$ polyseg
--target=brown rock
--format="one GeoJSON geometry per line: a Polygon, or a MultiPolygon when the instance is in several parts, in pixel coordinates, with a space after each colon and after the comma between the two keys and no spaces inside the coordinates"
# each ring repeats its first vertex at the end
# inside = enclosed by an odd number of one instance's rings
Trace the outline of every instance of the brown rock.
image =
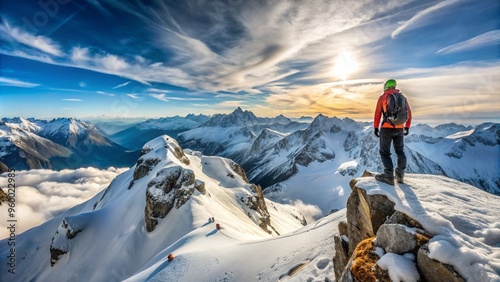
{"type": "Polygon", "coordinates": [[[348,236],[348,226],[346,221],[340,221],[338,225],[339,234],[342,235],[348,236]]]}
{"type": "Polygon", "coordinates": [[[4,190],[0,188],[0,207],[2,204],[2,202],[7,202],[8,200],[8,195],[3,191],[4,190]]]}
{"type": "Polygon", "coordinates": [[[237,163],[231,160],[228,160],[230,165],[231,169],[239,175],[240,175],[243,180],[247,183],[249,183],[249,181],[243,168],[237,163]]]}
{"type": "Polygon", "coordinates": [[[448,265],[428,257],[429,251],[427,243],[419,249],[417,259],[417,266],[422,277],[428,282],[440,282],[444,281],[451,282],[464,282],[465,280],[461,275],[457,273],[451,265],[448,265]]]}
{"type": "Polygon", "coordinates": [[[9,170],[9,169],[4,163],[0,161],[0,174],[5,173],[3,172],[8,172],[9,170]]]}
{"type": "Polygon", "coordinates": [[[387,271],[381,269],[377,264],[379,257],[374,252],[373,237],[365,239],[357,245],[352,256],[352,263],[348,269],[349,269],[353,277],[357,279],[353,281],[374,282],[391,282],[387,271]]]}
{"type": "Polygon", "coordinates": [[[388,217],[394,213],[394,204],[385,195],[368,195],[366,191],[355,186],[356,182],[351,182],[353,190],[348,198],[346,215],[347,219],[349,244],[349,254],[351,254],[359,243],[364,239],[375,236],[376,233],[381,225],[385,222],[388,217]]]}
{"type": "Polygon", "coordinates": [[[333,262],[334,270],[336,281],[339,281],[346,266],[349,260],[348,251],[349,245],[346,241],[342,239],[341,235],[335,235],[334,238],[334,242],[335,254],[333,258],[333,262]]]}
{"type": "Polygon", "coordinates": [[[386,224],[400,224],[405,225],[411,227],[415,227],[423,230],[423,226],[417,221],[407,215],[406,214],[399,211],[395,211],[385,223],[386,224]]]}

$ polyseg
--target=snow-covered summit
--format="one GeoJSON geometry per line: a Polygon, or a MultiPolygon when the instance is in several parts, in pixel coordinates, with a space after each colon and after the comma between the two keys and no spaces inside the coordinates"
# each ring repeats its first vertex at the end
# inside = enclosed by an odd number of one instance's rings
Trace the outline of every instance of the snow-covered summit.
{"type": "Polygon", "coordinates": [[[220,127],[243,126],[252,126],[258,124],[259,122],[258,118],[250,111],[244,111],[239,107],[230,114],[216,114],[211,117],[208,121],[203,124],[203,126],[208,127],[218,126],[220,127]]]}
{"type": "Polygon", "coordinates": [[[216,114],[211,117],[208,121],[203,124],[203,126],[208,127],[216,127],[214,126],[223,127],[244,126],[248,127],[260,125],[268,125],[277,124],[286,125],[292,122],[290,119],[281,114],[277,116],[272,118],[268,118],[258,117],[252,112],[247,110],[244,111],[239,107],[229,114],[216,114]]]}

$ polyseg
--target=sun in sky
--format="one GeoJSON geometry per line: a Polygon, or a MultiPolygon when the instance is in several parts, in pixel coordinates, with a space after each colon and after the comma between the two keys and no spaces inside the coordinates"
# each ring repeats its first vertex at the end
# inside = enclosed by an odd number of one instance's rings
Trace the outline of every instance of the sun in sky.
{"type": "Polygon", "coordinates": [[[342,79],[340,80],[345,80],[358,69],[358,64],[356,59],[352,54],[352,53],[346,50],[344,50],[336,57],[335,62],[334,68],[333,70],[335,77],[342,79]]]}

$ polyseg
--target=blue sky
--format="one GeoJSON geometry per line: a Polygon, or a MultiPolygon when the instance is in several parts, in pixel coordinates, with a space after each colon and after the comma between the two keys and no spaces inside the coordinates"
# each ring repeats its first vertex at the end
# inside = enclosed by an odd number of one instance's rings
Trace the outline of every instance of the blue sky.
{"type": "Polygon", "coordinates": [[[156,4],[144,4],[149,1],[84,0],[79,1],[57,0],[24,1],[22,5],[15,1],[1,0],[0,45],[0,116],[13,116],[46,118],[69,116],[80,118],[97,117],[157,117],[198,113],[208,114],[229,112],[239,106],[262,116],[286,115],[293,117],[319,114],[360,119],[370,119],[383,82],[389,78],[396,78],[399,87],[408,98],[417,120],[433,120],[469,123],[473,120],[494,120],[499,118],[500,100],[500,2],[496,0],[474,1],[447,0],[441,1],[269,1],[220,0],[152,1],[156,4]]]}

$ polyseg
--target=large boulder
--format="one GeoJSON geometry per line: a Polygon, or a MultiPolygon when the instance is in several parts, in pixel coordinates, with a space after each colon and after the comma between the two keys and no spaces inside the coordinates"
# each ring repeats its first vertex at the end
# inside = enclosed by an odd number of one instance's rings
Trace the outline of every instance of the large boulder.
{"type": "Polygon", "coordinates": [[[403,254],[409,252],[411,252],[418,247],[417,239],[414,232],[411,232],[408,227],[400,224],[383,224],[379,229],[377,233],[376,240],[376,245],[382,248],[387,252],[399,254],[403,254]]]}
{"type": "Polygon", "coordinates": [[[448,265],[433,259],[429,258],[429,251],[428,244],[425,244],[419,249],[417,257],[417,263],[419,271],[422,277],[428,282],[439,282],[443,281],[452,282],[464,282],[465,280],[461,275],[457,273],[451,265],[448,265]]]}
{"type": "Polygon", "coordinates": [[[395,204],[389,200],[385,195],[368,195],[364,189],[356,187],[356,180],[354,180],[350,183],[352,191],[348,199],[346,209],[347,209],[346,213],[348,229],[349,247],[349,255],[352,254],[358,243],[367,238],[375,236],[379,228],[394,212],[394,208],[395,204]]]}

